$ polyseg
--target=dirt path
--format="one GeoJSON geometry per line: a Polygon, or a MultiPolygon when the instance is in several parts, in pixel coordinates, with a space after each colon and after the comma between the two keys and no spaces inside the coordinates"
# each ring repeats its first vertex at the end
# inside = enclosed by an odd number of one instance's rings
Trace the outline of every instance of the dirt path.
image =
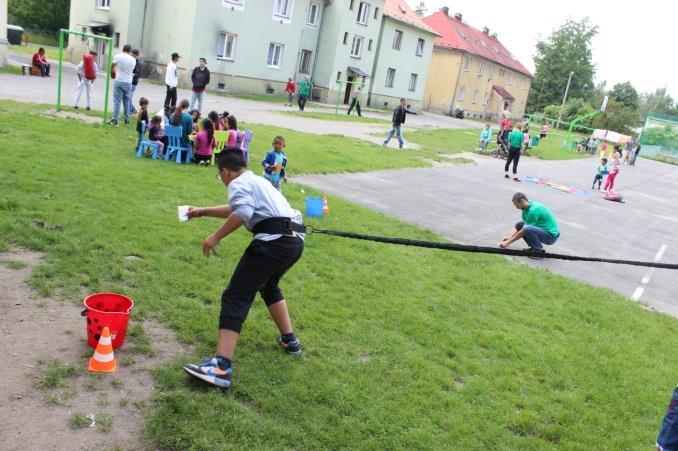
{"type": "Polygon", "coordinates": [[[80,316],[81,307],[72,300],[42,297],[32,290],[26,282],[36,265],[41,263],[41,253],[17,251],[10,253],[0,253],[0,340],[3,348],[0,354],[0,434],[2,450],[87,450],[118,449],[131,450],[148,449],[142,439],[141,430],[154,388],[154,381],[149,369],[166,364],[190,350],[178,343],[174,334],[156,323],[132,317],[125,345],[114,353],[119,367],[115,373],[89,373],[87,369],[88,360],[94,351],[86,343],[85,319],[80,316]],[[143,345],[146,337],[150,341],[153,355],[143,345]]]}

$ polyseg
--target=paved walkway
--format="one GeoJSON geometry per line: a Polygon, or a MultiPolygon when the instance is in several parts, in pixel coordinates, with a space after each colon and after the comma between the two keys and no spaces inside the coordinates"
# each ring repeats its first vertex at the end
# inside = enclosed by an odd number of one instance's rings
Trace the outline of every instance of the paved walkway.
{"type": "MultiPolygon", "coordinates": [[[[488,156],[480,164],[354,174],[315,175],[295,178],[295,182],[308,185],[327,193],[435,231],[458,242],[481,245],[496,245],[502,237],[512,231],[513,223],[519,220],[521,213],[512,206],[511,197],[514,192],[523,191],[530,198],[544,203],[553,211],[560,225],[562,235],[555,246],[546,249],[561,253],[635,260],[652,260],[661,255],[661,262],[678,263],[678,167],[640,158],[637,167],[623,166],[616,187],[628,202],[624,204],[603,200],[601,193],[592,192],[579,196],[525,181],[518,183],[503,178],[503,163],[488,156]]],[[[617,265],[550,260],[534,261],[522,258],[525,263],[545,268],[557,273],[610,289],[667,313],[678,316],[678,279],[676,271],[617,265]]],[[[521,160],[520,174],[545,177],[580,188],[588,189],[593,178],[595,160],[544,161],[526,157],[521,160]]],[[[525,248],[523,241],[513,244],[515,248],[525,248]]]]}
{"type": "MultiPolygon", "coordinates": [[[[319,134],[338,134],[361,139],[380,144],[390,128],[387,124],[365,124],[357,122],[328,121],[277,114],[276,111],[296,111],[297,108],[257,101],[234,98],[206,92],[203,105],[203,113],[213,110],[221,112],[226,110],[234,114],[240,121],[277,126],[303,132],[319,134]],[[375,134],[384,136],[371,136],[375,134]]],[[[40,103],[56,103],[57,77],[56,63],[52,62],[52,77],[48,78],[0,74],[0,98],[40,103]]],[[[414,129],[435,127],[458,128],[481,128],[481,124],[474,121],[466,121],[426,112],[416,116],[409,115],[403,130],[405,141],[408,132],[414,129]]],[[[137,88],[135,95],[136,102],[142,96],[150,99],[150,111],[160,111],[165,98],[165,86],[142,80],[137,88]]],[[[65,63],[63,72],[62,95],[62,105],[71,106],[77,80],[73,64],[65,63]]],[[[93,86],[93,109],[103,110],[105,83],[105,75],[101,74],[93,86]]],[[[10,64],[30,63],[31,55],[13,53],[8,56],[10,64]]],[[[324,112],[334,111],[324,106],[315,107],[310,102],[305,110],[324,112]]],[[[178,89],[178,100],[186,98],[190,101],[191,90],[178,89]]],[[[390,120],[390,116],[366,111],[365,116],[390,120]]],[[[109,99],[109,112],[113,109],[111,88],[109,99]]],[[[415,143],[405,143],[411,147],[416,147],[415,143]]],[[[85,99],[81,98],[81,107],[85,99]]]]}

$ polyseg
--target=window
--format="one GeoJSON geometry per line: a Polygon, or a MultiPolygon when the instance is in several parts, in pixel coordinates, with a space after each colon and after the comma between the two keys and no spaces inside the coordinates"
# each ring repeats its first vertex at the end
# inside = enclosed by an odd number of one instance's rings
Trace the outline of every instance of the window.
{"type": "Polygon", "coordinates": [[[377,7],[375,7],[374,12],[374,19],[377,20],[379,15],[379,8],[377,7]]]}
{"type": "Polygon", "coordinates": [[[373,40],[371,38],[368,42],[368,51],[371,51],[372,49],[373,40]]]}
{"type": "Polygon", "coordinates": [[[396,70],[392,68],[388,68],[387,73],[385,86],[388,87],[393,87],[394,83],[395,74],[396,70]]]}
{"type": "Polygon", "coordinates": [[[499,77],[502,78],[505,76],[505,71],[504,69],[500,69],[499,73],[499,77]]]}
{"type": "Polygon", "coordinates": [[[484,95],[483,101],[483,105],[487,105],[488,103],[489,98],[489,94],[487,91],[484,95]]]}
{"type": "Polygon", "coordinates": [[[400,50],[402,41],[403,33],[403,32],[399,30],[395,30],[394,38],[393,43],[393,49],[400,50]]]}
{"type": "Polygon", "coordinates": [[[414,92],[416,89],[418,75],[413,73],[412,73],[410,78],[408,90],[412,92],[414,92]]]}
{"type": "Polygon", "coordinates": [[[457,100],[462,101],[463,101],[465,92],[465,87],[460,87],[459,90],[458,96],[457,100]]]}
{"type": "Polygon", "coordinates": [[[282,56],[283,50],[283,44],[271,43],[269,47],[267,62],[267,66],[274,68],[279,68],[281,63],[282,56]]]}
{"type": "Polygon", "coordinates": [[[368,3],[361,1],[359,5],[357,20],[358,23],[363,25],[367,25],[367,20],[368,18],[370,5],[368,3]]]}
{"type": "Polygon", "coordinates": [[[415,51],[416,56],[423,56],[424,48],[425,41],[424,40],[420,38],[417,42],[416,53],[415,51]]]}
{"type": "Polygon", "coordinates": [[[512,84],[512,73],[509,73],[508,76],[507,84],[510,85],[512,84]]]}
{"type": "Polygon", "coordinates": [[[469,71],[471,66],[471,56],[467,54],[467,55],[464,56],[464,71],[469,71]]]}
{"type": "Polygon", "coordinates": [[[235,52],[236,48],[237,36],[233,34],[229,33],[220,33],[219,37],[217,54],[217,58],[221,58],[229,60],[235,60],[235,52]]]}
{"type": "Polygon", "coordinates": [[[354,36],[351,51],[351,56],[353,57],[360,58],[362,50],[362,46],[363,38],[358,36],[354,36]]]}
{"type": "Polygon", "coordinates": [[[310,50],[302,50],[301,54],[299,70],[300,73],[309,73],[309,69],[312,53],[310,50]]]}
{"type": "Polygon", "coordinates": [[[343,40],[343,44],[346,45],[348,40],[348,36],[349,36],[348,32],[345,32],[344,35],[343,40]]]}
{"type": "Polygon", "coordinates": [[[246,0],[222,0],[222,6],[226,7],[230,7],[231,9],[236,10],[242,11],[244,6],[244,1],[246,0]]]}
{"type": "Polygon", "coordinates": [[[341,80],[342,72],[340,71],[337,72],[337,76],[336,80],[339,81],[341,80]]]}
{"type": "Polygon", "coordinates": [[[495,67],[494,65],[491,65],[489,69],[488,78],[492,79],[494,75],[495,67]]]}
{"type": "Polygon", "coordinates": [[[274,0],[274,16],[290,19],[292,14],[293,0],[274,0]]]}
{"type": "Polygon", "coordinates": [[[472,98],[472,102],[473,104],[477,103],[477,99],[479,92],[480,91],[476,89],[473,94],[472,98]]]}
{"type": "Polygon", "coordinates": [[[478,76],[482,76],[484,68],[484,63],[482,62],[479,63],[478,76]]]}
{"type": "Polygon", "coordinates": [[[314,26],[318,25],[319,14],[320,8],[319,4],[314,2],[311,2],[309,9],[309,14],[307,20],[307,24],[314,26]]]}
{"type": "Polygon", "coordinates": [[[110,9],[110,0],[96,0],[96,8],[101,9],[110,9]]]}
{"type": "Polygon", "coordinates": [[[354,9],[354,0],[350,0],[350,2],[349,9],[352,10],[354,9]]]}
{"type": "Polygon", "coordinates": [[[517,76],[516,79],[516,88],[519,88],[520,82],[520,77],[517,76]]]}
{"type": "Polygon", "coordinates": [[[120,46],[120,33],[118,32],[117,31],[114,35],[114,46],[115,48],[119,48],[120,46]]]}
{"type": "Polygon", "coordinates": [[[81,31],[83,34],[81,37],[81,41],[85,42],[88,39],[84,34],[87,33],[87,28],[82,26],[81,31]]]}

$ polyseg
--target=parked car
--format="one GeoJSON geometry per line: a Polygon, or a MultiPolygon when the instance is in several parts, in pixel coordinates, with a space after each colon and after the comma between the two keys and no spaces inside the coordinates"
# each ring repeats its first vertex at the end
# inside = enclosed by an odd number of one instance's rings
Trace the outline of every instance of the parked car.
{"type": "Polygon", "coordinates": [[[456,118],[463,119],[465,118],[465,112],[463,108],[457,108],[459,107],[455,108],[453,112],[453,116],[456,118]]]}

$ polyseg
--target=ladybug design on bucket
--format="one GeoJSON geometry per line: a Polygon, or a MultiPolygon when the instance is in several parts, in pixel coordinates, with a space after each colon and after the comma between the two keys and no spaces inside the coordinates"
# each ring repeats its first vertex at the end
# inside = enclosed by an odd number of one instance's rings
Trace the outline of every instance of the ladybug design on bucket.
{"type": "Polygon", "coordinates": [[[113,350],[121,347],[124,343],[129,317],[130,313],[134,306],[133,300],[123,295],[112,293],[98,293],[88,296],[84,301],[85,309],[80,313],[87,318],[87,337],[89,346],[96,348],[102,333],[104,326],[110,329],[113,350]]]}

